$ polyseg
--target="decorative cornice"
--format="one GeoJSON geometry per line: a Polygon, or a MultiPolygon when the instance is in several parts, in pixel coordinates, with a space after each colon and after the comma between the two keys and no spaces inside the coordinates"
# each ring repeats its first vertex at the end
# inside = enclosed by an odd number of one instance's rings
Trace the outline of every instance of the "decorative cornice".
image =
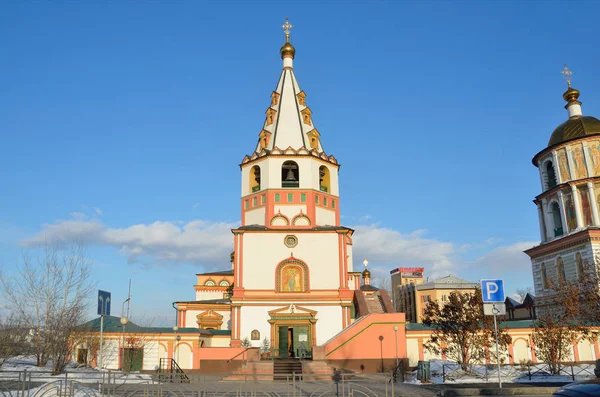
{"type": "Polygon", "coordinates": [[[581,231],[550,242],[548,243],[536,246],[524,251],[532,260],[542,256],[560,251],[580,245],[595,242],[600,242],[600,228],[594,227],[589,227],[589,228],[581,231]]]}
{"type": "Polygon", "coordinates": [[[297,150],[290,147],[284,150],[282,150],[276,147],[269,151],[264,149],[259,152],[255,152],[250,155],[246,155],[239,166],[241,167],[270,156],[302,157],[309,157],[317,159],[329,164],[339,167],[341,166],[333,155],[328,155],[324,152],[320,152],[315,149],[309,149],[303,146],[297,150]]]}

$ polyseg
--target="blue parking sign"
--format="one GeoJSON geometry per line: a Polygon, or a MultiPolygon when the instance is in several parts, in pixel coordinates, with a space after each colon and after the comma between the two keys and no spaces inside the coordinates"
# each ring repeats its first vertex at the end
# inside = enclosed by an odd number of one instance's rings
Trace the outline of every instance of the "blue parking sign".
{"type": "Polygon", "coordinates": [[[499,279],[482,279],[481,282],[481,286],[483,302],[487,303],[500,302],[505,302],[505,296],[503,284],[503,280],[499,279]]]}

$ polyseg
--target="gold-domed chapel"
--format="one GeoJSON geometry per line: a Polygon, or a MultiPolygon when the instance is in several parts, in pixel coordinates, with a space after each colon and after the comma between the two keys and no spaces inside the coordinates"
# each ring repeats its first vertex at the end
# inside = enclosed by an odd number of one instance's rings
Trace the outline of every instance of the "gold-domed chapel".
{"type": "Polygon", "coordinates": [[[541,192],[534,200],[538,210],[541,244],[526,251],[531,259],[534,285],[537,305],[542,309],[548,303],[547,298],[553,293],[550,287],[554,282],[579,280],[592,276],[589,272],[595,272],[600,259],[600,120],[594,117],[582,115],[580,92],[571,86],[571,72],[566,66],[562,73],[566,78],[568,87],[563,96],[569,117],[553,131],[547,146],[534,156],[532,161],[539,171],[541,192]]]}

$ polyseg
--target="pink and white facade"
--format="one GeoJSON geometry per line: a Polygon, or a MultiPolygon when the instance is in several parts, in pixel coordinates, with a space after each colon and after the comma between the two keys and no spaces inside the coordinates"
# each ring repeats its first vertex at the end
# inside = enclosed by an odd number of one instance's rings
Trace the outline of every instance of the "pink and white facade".
{"type": "Polygon", "coordinates": [[[307,95],[301,90],[296,78],[293,65],[295,51],[286,34],[286,43],[281,50],[283,66],[276,89],[270,95],[271,100],[253,152],[243,158],[241,165],[241,225],[234,230],[234,248],[231,260],[231,271],[198,274],[195,301],[177,302],[178,326],[230,331],[229,346],[238,347],[246,337],[256,347],[262,346],[266,338],[278,356],[293,356],[310,353],[313,346],[321,345],[351,324],[354,316],[354,291],[360,289],[360,273],[353,271],[352,240],[353,230],[340,225],[339,165],[335,157],[325,152],[308,106],[307,95]]]}

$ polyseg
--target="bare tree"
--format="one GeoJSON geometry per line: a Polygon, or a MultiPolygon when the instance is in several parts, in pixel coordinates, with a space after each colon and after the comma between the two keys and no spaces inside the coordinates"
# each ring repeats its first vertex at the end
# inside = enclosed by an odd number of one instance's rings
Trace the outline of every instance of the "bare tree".
{"type": "MultiPolygon", "coordinates": [[[[424,311],[423,324],[433,328],[430,338],[423,346],[432,353],[444,355],[460,364],[462,370],[469,371],[473,362],[482,362],[491,358],[497,359],[491,351],[494,344],[494,335],[493,318],[484,315],[482,297],[481,292],[469,293],[461,293],[453,290],[448,297],[448,301],[442,305],[435,301],[430,301],[424,311]]],[[[499,327],[498,331],[499,349],[503,351],[511,343],[511,339],[505,329],[499,327]]]]}
{"type": "Polygon", "coordinates": [[[73,244],[65,247],[45,247],[41,255],[34,260],[30,255],[24,255],[22,264],[12,273],[0,272],[0,288],[8,303],[9,309],[32,334],[31,345],[39,366],[44,366],[51,359],[53,375],[63,372],[70,358],[71,352],[70,336],[84,319],[86,306],[91,296],[92,288],[90,281],[90,262],[86,257],[82,245],[73,244]]]}
{"type": "Polygon", "coordinates": [[[532,338],[535,345],[536,355],[549,366],[550,371],[555,374],[559,374],[562,362],[569,361],[573,346],[573,342],[582,337],[594,342],[596,335],[591,332],[589,325],[597,322],[599,318],[600,300],[598,289],[598,267],[586,261],[582,264],[581,273],[578,280],[568,280],[560,273],[557,280],[547,280],[547,289],[552,292],[544,297],[536,298],[536,305],[539,309],[537,319],[534,323],[532,338]]]}
{"type": "Polygon", "coordinates": [[[0,317],[0,368],[9,358],[26,353],[28,345],[27,340],[27,334],[26,330],[20,327],[14,316],[10,315],[11,316],[0,317]]]}
{"type": "Polygon", "coordinates": [[[388,291],[387,292],[390,297],[394,296],[392,290],[390,277],[387,277],[384,273],[383,275],[379,275],[373,280],[372,284],[378,288],[382,290],[388,291]]]}
{"type": "Polygon", "coordinates": [[[523,303],[527,295],[533,293],[533,287],[527,287],[525,288],[521,288],[516,290],[516,294],[519,298],[519,302],[522,303],[523,303]]]}

